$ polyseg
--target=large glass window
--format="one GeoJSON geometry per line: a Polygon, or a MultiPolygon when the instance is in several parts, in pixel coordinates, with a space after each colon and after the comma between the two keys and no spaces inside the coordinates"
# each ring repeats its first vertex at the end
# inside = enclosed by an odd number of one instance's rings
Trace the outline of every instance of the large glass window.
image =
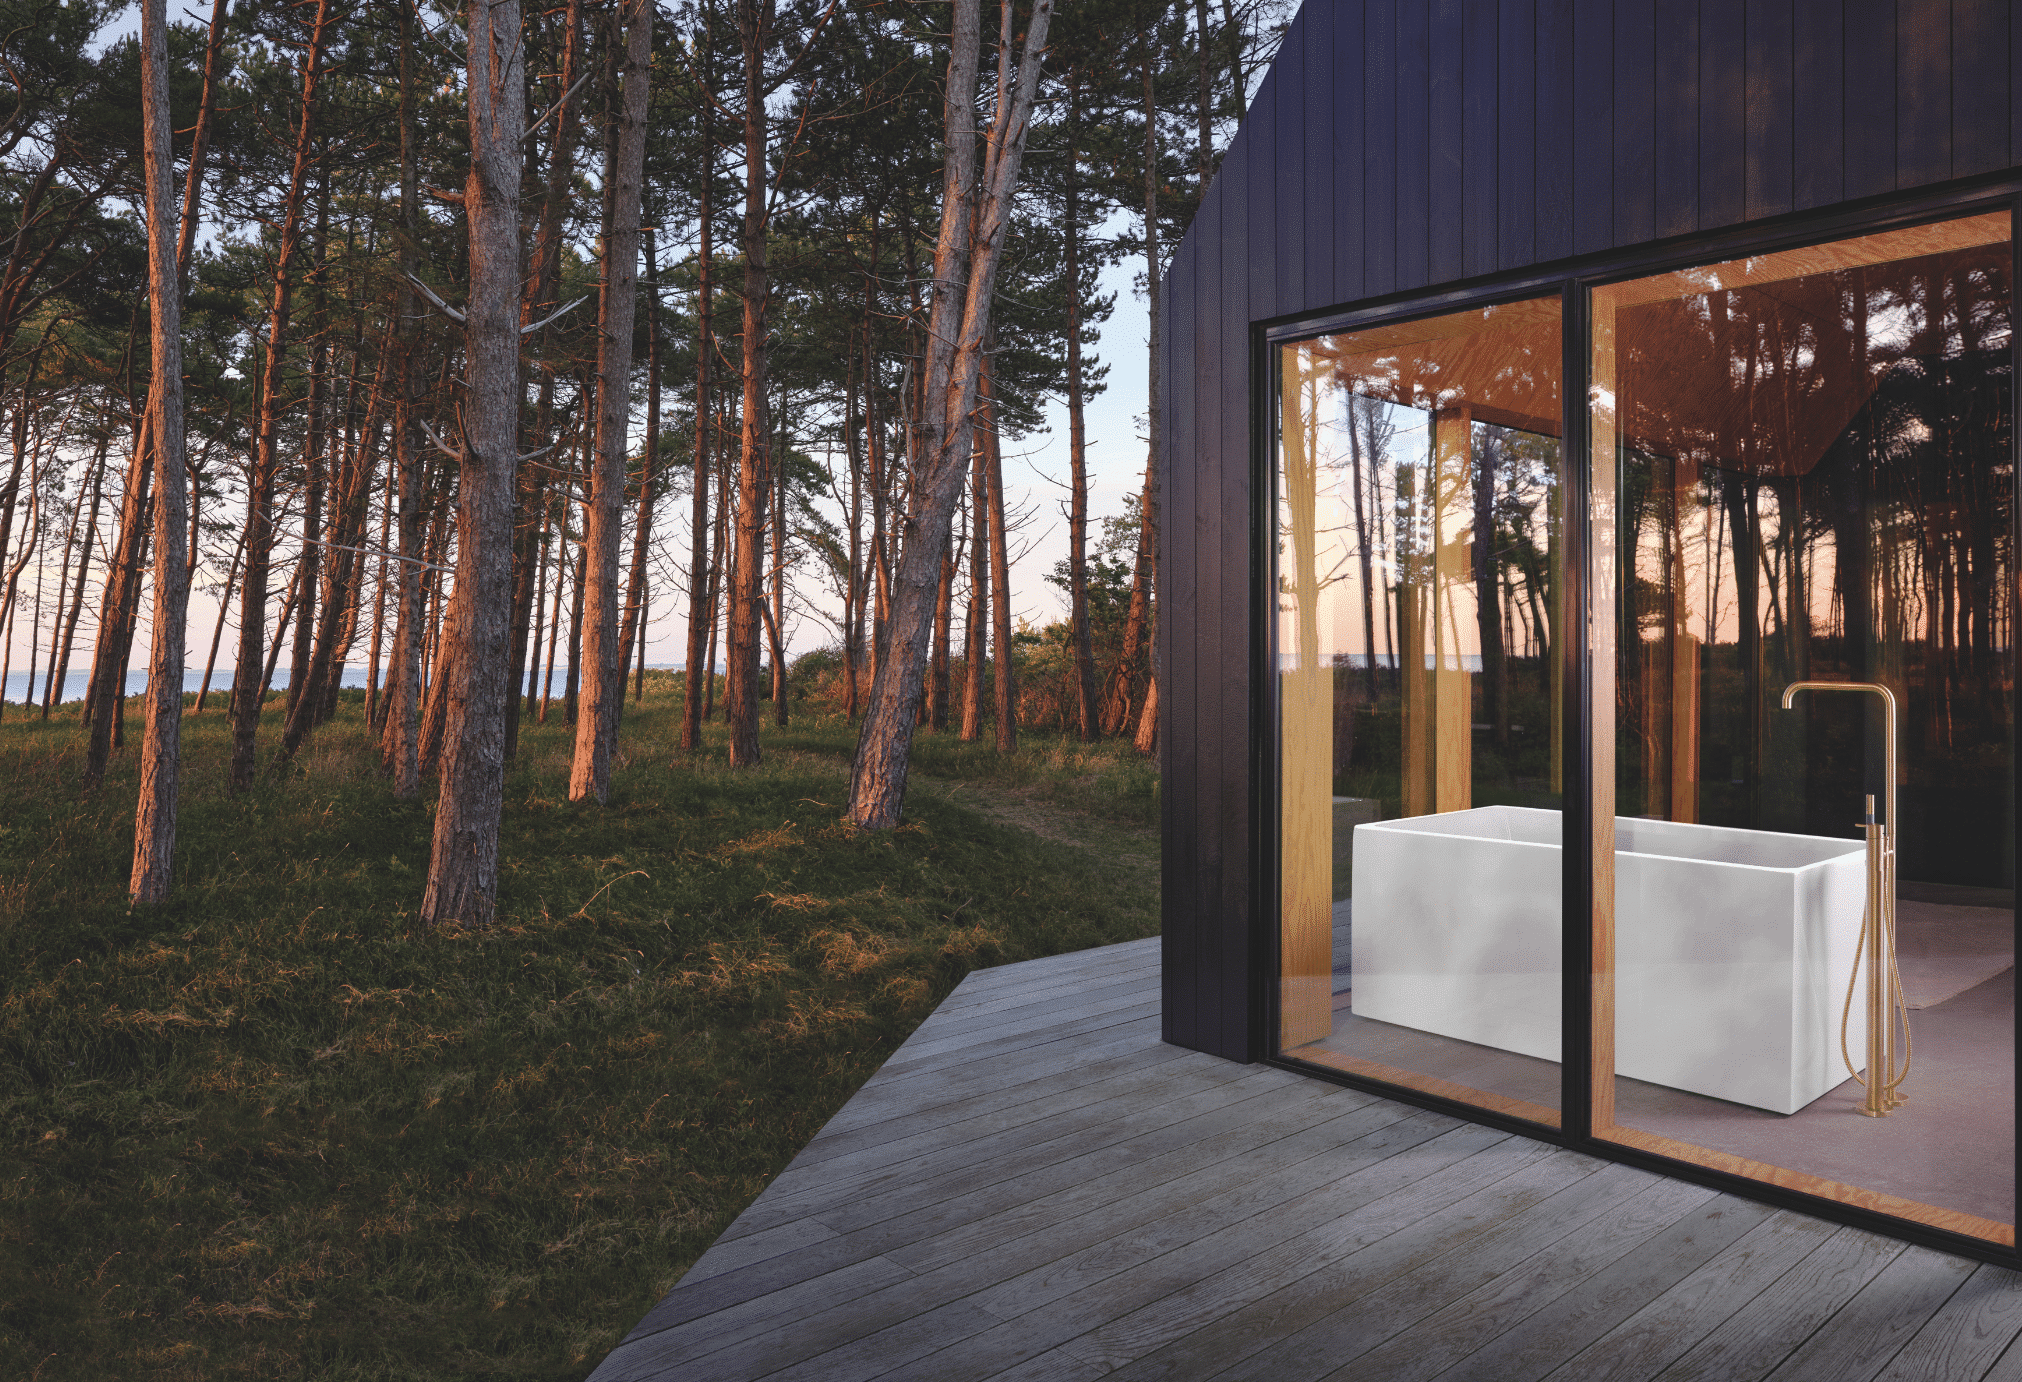
{"type": "Polygon", "coordinates": [[[1555,1127],[1560,1121],[1563,944],[1567,926],[1593,928],[1591,1123],[1570,1131],[1999,1243],[2015,1242],[2016,517],[2011,216],[2004,210],[1593,288],[1582,541],[1567,541],[1557,296],[1295,341],[1277,348],[1271,566],[1281,1054],[1555,1127]],[[1563,838],[1564,668],[1585,662],[1591,722],[1585,841],[1563,838]],[[1592,914],[1563,914],[1567,846],[1593,864],[1592,914]],[[1584,604],[1563,609],[1567,552],[1585,559],[1584,604]],[[1586,658],[1566,659],[1568,630],[1584,632],[1586,658]]]}
{"type": "Polygon", "coordinates": [[[2010,219],[2005,211],[1596,288],[1592,297],[1592,438],[1596,1136],[2000,1242],[2014,1241],[2014,470],[2012,465],[2010,219]]]}
{"type": "Polygon", "coordinates": [[[1274,556],[1282,1051],[1301,1059],[1551,1124],[1558,1123],[1561,991],[1560,684],[1560,300],[1556,296],[1290,344],[1278,352],[1279,428],[1274,556]]]}

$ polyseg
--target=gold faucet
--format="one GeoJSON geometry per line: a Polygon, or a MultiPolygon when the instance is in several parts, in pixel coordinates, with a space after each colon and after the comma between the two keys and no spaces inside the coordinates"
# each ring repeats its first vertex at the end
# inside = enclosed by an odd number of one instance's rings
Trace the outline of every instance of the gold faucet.
{"type": "Polygon", "coordinates": [[[1862,827],[1867,846],[1867,898],[1860,941],[1843,1008],[1841,1031],[1842,1056],[1850,1073],[1867,1091],[1858,1112],[1870,1117],[1883,1117],[1908,1100],[1899,1091],[1910,1070],[1911,1046],[1907,1009],[1899,976],[1896,945],[1895,826],[1897,818],[1897,705],[1891,690],[1880,683],[1801,681],[1787,685],[1782,696],[1782,709],[1791,710],[1795,693],[1806,690],[1872,693],[1881,697],[1885,716],[1884,775],[1884,816],[1876,821],[1874,795],[1868,794],[1862,827]],[[1853,993],[1864,957],[1867,965],[1867,1078],[1855,1070],[1845,1043],[1853,993]],[[1899,1025],[1902,1037],[1902,1062],[1897,1069],[1895,1037],[1899,1025]]]}

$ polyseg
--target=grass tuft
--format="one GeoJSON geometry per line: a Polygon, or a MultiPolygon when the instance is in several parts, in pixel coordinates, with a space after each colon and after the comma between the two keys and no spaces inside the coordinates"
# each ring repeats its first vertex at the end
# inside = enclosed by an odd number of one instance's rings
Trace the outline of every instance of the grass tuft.
{"type": "MultiPolygon", "coordinates": [[[[236,798],[225,790],[226,733],[216,712],[187,720],[178,889],[168,905],[135,911],[125,899],[135,795],[131,746],[95,795],[78,791],[82,736],[74,714],[0,723],[0,965],[0,1377],[77,1378],[581,1378],[970,969],[1152,934],[1156,883],[1080,845],[1005,826],[954,792],[914,791],[901,830],[862,836],[841,822],[853,729],[834,720],[767,732],[764,766],[732,772],[719,740],[676,764],[673,681],[659,675],[627,717],[609,806],[567,802],[568,727],[527,725],[507,786],[499,924],[484,930],[418,927],[432,804],[391,800],[354,697],[289,767],[236,798]]],[[[1127,751],[1039,745],[1011,758],[923,733],[916,759],[928,774],[1131,823],[1156,810],[1155,777],[1127,751]]],[[[278,702],[261,732],[264,746],[278,737],[278,702]]]]}

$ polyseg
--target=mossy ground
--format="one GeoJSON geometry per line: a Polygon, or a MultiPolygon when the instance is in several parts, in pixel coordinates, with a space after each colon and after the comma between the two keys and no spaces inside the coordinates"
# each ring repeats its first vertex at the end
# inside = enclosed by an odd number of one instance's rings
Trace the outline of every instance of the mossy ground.
{"type": "Polygon", "coordinates": [[[581,1378],[969,969],[1143,936],[1158,926],[1155,870],[1116,867],[1072,832],[1019,829],[1018,809],[1083,821],[1144,852],[1157,778],[1126,749],[1032,743],[1010,761],[947,735],[921,735],[905,825],[887,835],[859,836],[840,820],[853,728],[832,717],[765,731],[763,767],[731,772],[718,739],[692,759],[675,750],[678,678],[656,675],[626,716],[610,805],[567,802],[568,727],[528,725],[507,785],[499,924],[481,931],[422,929],[415,918],[427,862],[431,804],[392,800],[352,695],[290,770],[235,798],[223,789],[225,726],[215,711],[189,718],[176,900],[160,909],[131,911],[126,898],[135,789],[130,745],[98,794],[80,794],[77,712],[0,726],[0,1302],[0,1376],[28,1378],[581,1378]]]}

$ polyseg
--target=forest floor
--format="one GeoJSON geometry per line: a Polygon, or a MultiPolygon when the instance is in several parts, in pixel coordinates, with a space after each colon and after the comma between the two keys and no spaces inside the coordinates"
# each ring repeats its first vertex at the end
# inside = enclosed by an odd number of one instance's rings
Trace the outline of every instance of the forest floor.
{"type": "MultiPolygon", "coordinates": [[[[678,678],[650,673],[644,703],[627,708],[610,806],[568,803],[569,728],[528,724],[507,786],[499,923],[482,931],[422,929],[415,918],[426,870],[431,803],[392,800],[353,692],[292,766],[237,797],[224,791],[226,728],[217,708],[188,718],[177,897],[146,912],[127,906],[138,721],[101,792],[80,793],[76,708],[0,727],[0,1223],[0,1376],[26,1378],[581,1378],[970,969],[1145,936],[1158,929],[1157,773],[1127,748],[1028,735],[1017,755],[922,733],[904,825],[887,835],[859,836],[840,820],[854,729],[834,715],[763,730],[764,765],[731,772],[716,723],[700,756],[677,754],[678,678]]],[[[263,749],[279,737],[278,703],[261,728],[263,749]]]]}

